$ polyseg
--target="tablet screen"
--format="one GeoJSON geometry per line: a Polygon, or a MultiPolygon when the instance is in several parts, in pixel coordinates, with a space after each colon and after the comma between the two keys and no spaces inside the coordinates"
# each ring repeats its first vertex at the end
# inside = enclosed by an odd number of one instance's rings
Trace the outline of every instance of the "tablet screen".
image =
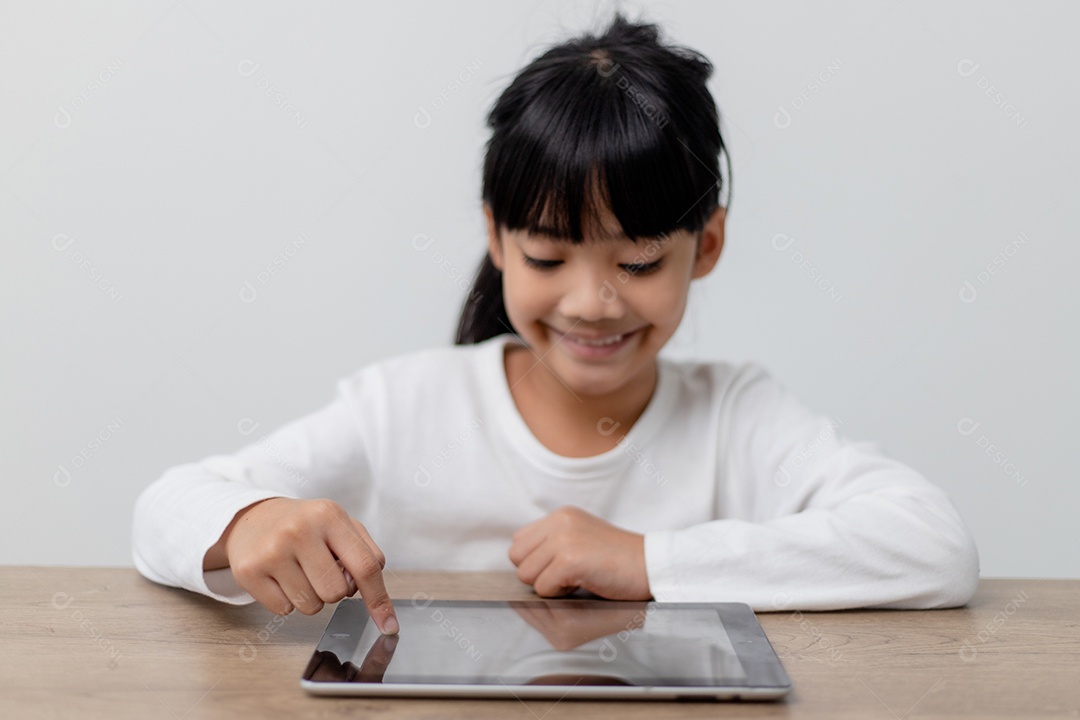
{"type": "Polygon", "coordinates": [[[360,599],[341,602],[303,677],[312,682],[466,685],[585,685],[728,686],[744,684],[747,676],[717,607],[668,605],[655,603],[560,600],[556,601],[396,601],[395,609],[401,629],[398,635],[383,636],[370,620],[360,599]]]}

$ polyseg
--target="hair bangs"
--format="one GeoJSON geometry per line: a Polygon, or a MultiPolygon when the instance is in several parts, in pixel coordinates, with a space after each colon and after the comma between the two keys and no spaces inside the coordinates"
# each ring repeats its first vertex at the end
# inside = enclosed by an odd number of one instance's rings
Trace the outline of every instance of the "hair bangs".
{"type": "Polygon", "coordinates": [[[589,238],[626,237],[634,241],[682,229],[699,230],[716,204],[719,184],[680,139],[671,122],[672,113],[660,95],[648,91],[650,80],[614,64],[606,56],[594,54],[568,74],[563,65],[561,75],[545,76],[541,59],[538,75],[520,87],[511,86],[490,113],[489,124],[497,130],[489,141],[485,164],[483,193],[498,225],[577,243],[589,238]],[[607,210],[620,225],[614,228],[602,222],[607,210]],[[528,103],[514,100],[527,95],[528,103]]]}

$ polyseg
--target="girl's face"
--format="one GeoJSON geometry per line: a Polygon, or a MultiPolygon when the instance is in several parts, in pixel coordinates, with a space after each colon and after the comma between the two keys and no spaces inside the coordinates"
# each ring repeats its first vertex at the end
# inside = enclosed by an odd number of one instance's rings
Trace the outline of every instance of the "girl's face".
{"type": "Polygon", "coordinates": [[[601,229],[585,229],[585,242],[577,245],[521,230],[496,232],[490,207],[486,209],[491,261],[503,272],[504,300],[510,324],[541,361],[535,367],[552,371],[574,394],[599,396],[618,391],[635,377],[649,377],[657,354],[674,333],[683,317],[691,280],[705,275],[713,269],[722,248],[725,210],[719,208],[700,233],[700,244],[693,233],[682,231],[634,243],[622,236],[618,222],[609,211],[604,211],[601,229]]]}

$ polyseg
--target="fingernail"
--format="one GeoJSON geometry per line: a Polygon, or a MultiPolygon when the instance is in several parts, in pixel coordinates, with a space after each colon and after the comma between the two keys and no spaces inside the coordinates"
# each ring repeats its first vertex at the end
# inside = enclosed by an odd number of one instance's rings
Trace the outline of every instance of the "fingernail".
{"type": "Polygon", "coordinates": [[[397,634],[400,630],[398,622],[395,615],[391,614],[384,622],[382,628],[383,634],[397,634]]]}

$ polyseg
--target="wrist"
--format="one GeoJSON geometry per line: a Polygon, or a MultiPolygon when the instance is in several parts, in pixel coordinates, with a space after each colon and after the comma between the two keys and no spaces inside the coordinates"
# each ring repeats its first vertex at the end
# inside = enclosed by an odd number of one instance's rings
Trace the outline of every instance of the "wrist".
{"type": "Polygon", "coordinates": [[[207,571],[225,568],[230,566],[228,547],[229,540],[239,520],[251,510],[257,506],[270,500],[280,499],[278,496],[257,501],[237,511],[215,544],[208,549],[203,560],[203,571],[207,571]]]}

